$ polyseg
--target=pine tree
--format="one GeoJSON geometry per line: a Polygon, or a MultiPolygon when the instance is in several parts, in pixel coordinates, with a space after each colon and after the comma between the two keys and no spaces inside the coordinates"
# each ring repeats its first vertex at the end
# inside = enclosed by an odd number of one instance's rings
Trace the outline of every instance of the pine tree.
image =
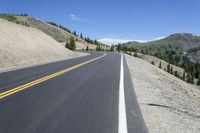
{"type": "Polygon", "coordinates": [[[173,74],[173,66],[171,66],[170,71],[171,74],[173,74]]]}
{"type": "Polygon", "coordinates": [[[110,51],[112,51],[113,53],[114,49],[114,45],[112,45],[110,51]]]}
{"type": "Polygon", "coordinates": [[[76,36],[77,36],[76,31],[75,31],[72,33],[76,36]]]}
{"type": "Polygon", "coordinates": [[[135,52],[134,55],[134,57],[138,57],[137,52],[135,52]]]}
{"type": "Polygon", "coordinates": [[[194,75],[191,75],[190,82],[192,84],[194,84],[194,75]]]}
{"type": "Polygon", "coordinates": [[[100,45],[97,45],[96,50],[97,51],[101,51],[101,49],[100,45]]]}
{"type": "Polygon", "coordinates": [[[170,73],[170,64],[168,64],[167,67],[167,72],[170,73]]]}
{"type": "Polygon", "coordinates": [[[176,70],[174,74],[176,77],[179,77],[178,72],[176,70]]]}
{"type": "Polygon", "coordinates": [[[119,53],[122,49],[120,44],[118,44],[117,49],[119,53]]]}
{"type": "Polygon", "coordinates": [[[197,85],[200,86],[200,77],[197,82],[197,85]]]}
{"type": "Polygon", "coordinates": [[[70,40],[71,50],[75,50],[76,48],[76,46],[74,37],[70,37],[70,40]]]}
{"type": "Polygon", "coordinates": [[[77,49],[76,48],[75,40],[74,37],[70,37],[70,42],[66,42],[66,45],[65,45],[68,49],[73,50],[77,49]]]}
{"type": "Polygon", "coordinates": [[[161,70],[162,68],[162,64],[160,60],[159,67],[161,70]]]}
{"type": "Polygon", "coordinates": [[[87,45],[86,50],[87,51],[89,51],[89,47],[87,45]]]}
{"type": "Polygon", "coordinates": [[[190,75],[188,73],[186,79],[187,83],[190,83],[191,79],[190,80],[190,75]]]}
{"type": "Polygon", "coordinates": [[[81,32],[80,37],[82,40],[83,38],[83,36],[81,32]]]}
{"type": "Polygon", "coordinates": [[[182,80],[185,81],[185,70],[183,74],[182,80]]]}

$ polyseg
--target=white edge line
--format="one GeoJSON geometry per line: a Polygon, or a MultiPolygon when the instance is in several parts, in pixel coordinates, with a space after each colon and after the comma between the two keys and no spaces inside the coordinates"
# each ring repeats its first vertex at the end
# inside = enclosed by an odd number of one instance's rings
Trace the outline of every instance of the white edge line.
{"type": "Polygon", "coordinates": [[[128,133],[127,129],[127,125],[126,110],[125,100],[124,87],[124,71],[123,58],[123,54],[121,54],[121,61],[120,76],[119,91],[119,110],[118,125],[118,133],[128,133]]]}

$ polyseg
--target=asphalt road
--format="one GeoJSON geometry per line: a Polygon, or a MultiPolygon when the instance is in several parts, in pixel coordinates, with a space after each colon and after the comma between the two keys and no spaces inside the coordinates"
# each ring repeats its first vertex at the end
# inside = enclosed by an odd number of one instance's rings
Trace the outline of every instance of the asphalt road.
{"type": "MultiPolygon", "coordinates": [[[[118,133],[119,126],[119,87],[120,79],[121,55],[117,53],[108,53],[104,56],[100,52],[89,56],[52,63],[1,73],[0,74],[0,133],[118,133]]],[[[124,85],[127,131],[129,133],[143,133],[148,132],[147,130],[138,105],[134,91],[130,75],[125,58],[124,61],[124,85]]]]}

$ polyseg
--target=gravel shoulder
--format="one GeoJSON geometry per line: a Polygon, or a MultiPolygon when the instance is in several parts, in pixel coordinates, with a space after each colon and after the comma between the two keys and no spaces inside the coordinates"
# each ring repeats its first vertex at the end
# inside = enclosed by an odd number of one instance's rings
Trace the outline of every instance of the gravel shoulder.
{"type": "Polygon", "coordinates": [[[187,133],[189,132],[196,133],[200,132],[200,87],[186,83],[170,74],[161,69],[160,69],[146,61],[139,58],[136,58],[132,56],[125,55],[130,71],[135,91],[145,122],[150,133],[172,133],[170,132],[177,133],[187,133]]]}

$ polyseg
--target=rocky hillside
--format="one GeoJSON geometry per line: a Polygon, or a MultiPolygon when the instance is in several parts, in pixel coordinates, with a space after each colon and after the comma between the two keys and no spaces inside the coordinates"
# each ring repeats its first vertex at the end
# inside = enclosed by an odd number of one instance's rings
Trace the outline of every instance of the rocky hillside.
{"type": "Polygon", "coordinates": [[[6,19],[6,20],[29,27],[33,27],[38,29],[55,39],[55,40],[64,44],[68,41],[69,41],[70,37],[74,37],[76,41],[77,45],[77,49],[85,49],[88,45],[90,49],[96,49],[96,45],[90,44],[88,43],[84,40],[79,37],[72,34],[69,30],[64,27],[60,26],[56,26],[55,24],[44,22],[40,20],[34,18],[26,15],[18,15],[4,14],[0,14],[0,18],[6,19]]]}
{"type": "Polygon", "coordinates": [[[117,45],[119,49],[121,46],[121,50],[127,51],[128,50],[134,52],[139,52],[143,54],[151,55],[166,61],[167,62],[176,66],[183,68],[186,73],[187,73],[187,77],[185,79],[185,75],[178,75],[171,71],[171,73],[175,74],[176,75],[180,78],[189,83],[200,85],[200,63],[199,65],[200,59],[200,36],[192,34],[186,33],[176,33],[178,34],[173,34],[163,39],[145,43],[131,42],[120,45],[117,45]]]}
{"type": "Polygon", "coordinates": [[[21,25],[11,22],[8,21],[4,19],[0,19],[0,70],[18,66],[29,65],[46,62],[64,59],[77,57],[81,55],[83,54],[73,52],[69,50],[52,38],[43,32],[36,28],[21,25]]]}
{"type": "Polygon", "coordinates": [[[129,47],[127,48],[132,48],[132,47],[142,52],[147,53],[152,55],[157,54],[161,55],[159,56],[164,56],[170,52],[175,53],[174,55],[184,55],[191,59],[193,61],[200,61],[199,59],[200,53],[200,36],[188,33],[175,33],[177,34],[173,34],[163,39],[145,43],[133,42],[129,42],[122,45],[129,47]]]}

